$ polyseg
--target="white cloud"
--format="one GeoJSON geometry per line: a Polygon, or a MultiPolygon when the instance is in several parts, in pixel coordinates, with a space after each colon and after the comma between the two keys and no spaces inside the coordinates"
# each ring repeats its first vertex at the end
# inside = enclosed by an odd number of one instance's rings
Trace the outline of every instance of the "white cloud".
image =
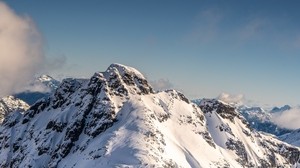
{"type": "Polygon", "coordinates": [[[207,43],[211,42],[217,39],[219,31],[220,24],[221,20],[222,22],[223,16],[220,11],[212,8],[201,11],[196,17],[195,20],[195,24],[193,28],[191,30],[185,37],[186,40],[194,42],[207,43]]]}
{"type": "Polygon", "coordinates": [[[44,60],[43,51],[43,44],[41,36],[36,27],[30,18],[25,16],[19,16],[3,2],[0,2],[0,68],[0,96],[4,96],[10,94],[29,80],[33,78],[34,74],[40,69],[42,65],[44,60]]]}
{"type": "Polygon", "coordinates": [[[21,89],[16,91],[20,92],[24,92],[26,91],[35,92],[43,92],[43,93],[47,92],[51,92],[51,89],[45,85],[41,83],[39,84],[40,83],[36,83],[38,84],[28,85],[22,88],[19,88],[21,89]]]}
{"type": "Polygon", "coordinates": [[[161,79],[163,78],[153,81],[150,81],[151,86],[156,90],[164,90],[173,88],[173,84],[167,79],[161,79]]]}
{"type": "Polygon", "coordinates": [[[278,113],[274,113],[272,116],[271,120],[278,125],[282,127],[292,129],[296,129],[300,128],[300,108],[292,108],[291,110],[285,111],[278,113]]]}

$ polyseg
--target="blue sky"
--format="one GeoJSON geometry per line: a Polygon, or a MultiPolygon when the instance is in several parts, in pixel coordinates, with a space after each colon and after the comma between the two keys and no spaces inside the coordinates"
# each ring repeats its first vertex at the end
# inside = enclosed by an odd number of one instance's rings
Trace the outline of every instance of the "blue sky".
{"type": "Polygon", "coordinates": [[[48,73],[55,76],[66,76],[89,77],[96,71],[104,71],[110,64],[115,62],[135,67],[147,76],[148,80],[166,82],[166,84],[182,91],[190,98],[215,97],[224,92],[235,94],[243,94],[249,99],[268,104],[300,104],[300,79],[298,74],[300,70],[300,22],[299,1],[290,1],[286,3],[277,0],[255,1],[172,1],[168,0],[160,1],[153,0],[149,1],[142,0],[130,1],[102,1],[98,0],[80,1],[66,1],[10,0],[5,2],[20,15],[27,15],[31,17],[44,37],[46,58],[60,65],[48,73]]]}

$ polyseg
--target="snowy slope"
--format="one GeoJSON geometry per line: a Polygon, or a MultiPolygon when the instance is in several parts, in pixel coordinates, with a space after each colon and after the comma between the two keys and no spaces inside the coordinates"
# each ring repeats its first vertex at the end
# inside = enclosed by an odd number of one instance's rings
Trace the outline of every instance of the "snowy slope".
{"type": "Polygon", "coordinates": [[[0,167],[106,167],[196,167],[274,167],[278,166],[289,167],[297,163],[299,159],[299,148],[293,147],[270,136],[258,133],[250,129],[247,122],[231,105],[215,100],[203,100],[197,105],[191,102],[181,93],[173,90],[154,92],[142,74],[133,68],[117,64],[113,64],[104,72],[95,73],[91,80],[68,79],[64,80],[56,92],[46,99],[41,100],[35,104],[24,114],[16,112],[9,115],[0,128],[0,167]]]}

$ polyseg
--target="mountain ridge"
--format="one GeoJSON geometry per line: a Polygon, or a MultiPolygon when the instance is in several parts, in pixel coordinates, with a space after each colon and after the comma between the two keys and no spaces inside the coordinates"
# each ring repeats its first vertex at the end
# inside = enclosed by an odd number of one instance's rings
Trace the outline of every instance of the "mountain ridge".
{"type": "Polygon", "coordinates": [[[97,72],[89,80],[81,79],[65,79],[52,95],[37,102],[27,111],[23,114],[19,112],[11,113],[5,120],[0,128],[0,167],[96,167],[202,167],[249,167],[296,166],[299,161],[299,148],[293,147],[270,136],[261,134],[248,127],[247,122],[233,107],[223,102],[212,100],[204,100],[198,105],[192,103],[181,93],[175,90],[170,90],[158,92],[154,92],[145,77],[135,69],[119,64],[113,64],[104,72],[97,72]]]}

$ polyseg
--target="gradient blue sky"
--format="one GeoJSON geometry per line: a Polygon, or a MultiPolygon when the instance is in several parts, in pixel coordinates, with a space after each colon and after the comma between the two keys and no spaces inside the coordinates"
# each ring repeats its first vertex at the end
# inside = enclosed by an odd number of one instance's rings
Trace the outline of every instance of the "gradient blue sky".
{"type": "Polygon", "coordinates": [[[49,73],[55,76],[84,76],[89,77],[96,71],[104,71],[110,64],[115,62],[135,67],[147,76],[149,80],[165,79],[171,82],[174,88],[181,90],[190,98],[205,97],[216,97],[222,92],[227,92],[233,94],[244,94],[246,98],[269,104],[300,104],[300,79],[299,75],[300,69],[300,2],[295,0],[286,2],[277,0],[255,1],[192,1],[150,0],[106,1],[96,0],[80,1],[74,0],[70,1],[54,0],[49,1],[29,0],[24,1],[16,0],[7,0],[6,3],[20,15],[29,15],[36,24],[45,39],[45,53],[48,58],[62,63],[66,60],[63,68],[54,70],[49,73]]]}

